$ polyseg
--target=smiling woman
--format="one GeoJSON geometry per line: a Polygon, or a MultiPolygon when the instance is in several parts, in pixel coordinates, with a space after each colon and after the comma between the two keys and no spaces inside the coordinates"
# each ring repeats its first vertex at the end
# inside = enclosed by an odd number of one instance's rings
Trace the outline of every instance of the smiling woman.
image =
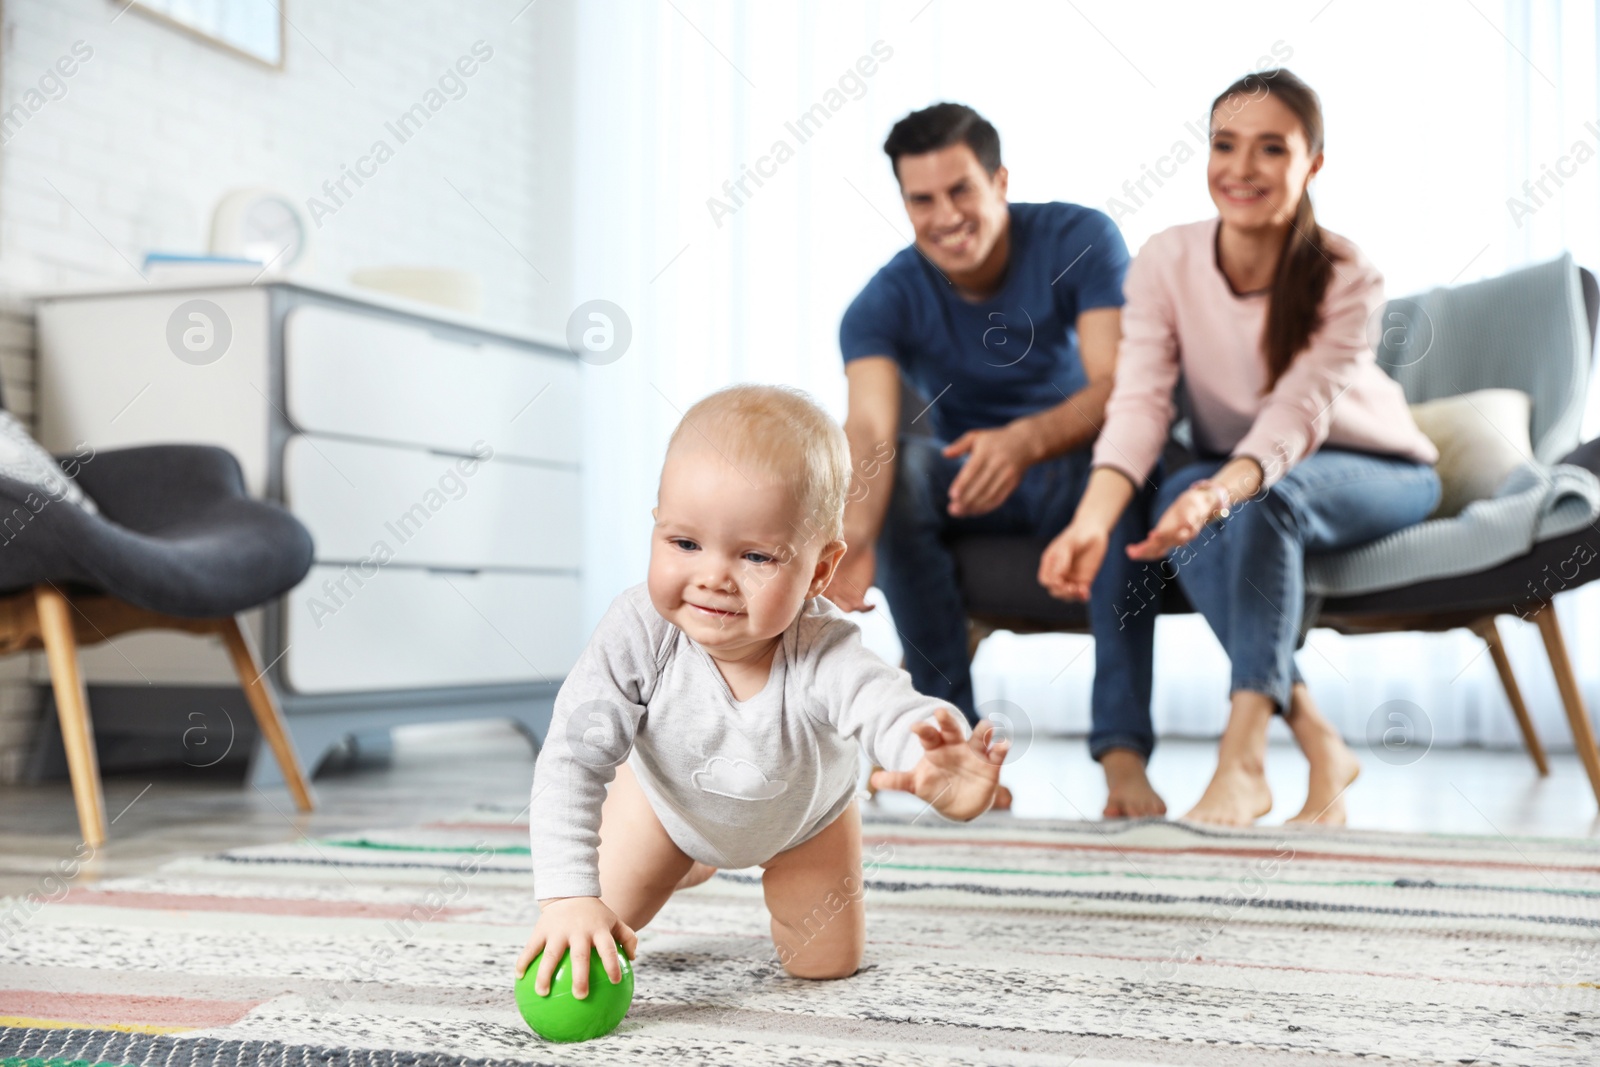
{"type": "MultiPolygon", "coordinates": [[[[1287,69],[1272,69],[1235,81],[1213,103],[1207,183],[1219,217],[1170,229],[1150,239],[1129,271],[1116,376],[1087,491],[1069,526],[1053,540],[1040,563],[1039,580],[1060,599],[1090,599],[1092,613],[1127,616],[1126,591],[1159,588],[1172,574],[1221,643],[1231,663],[1230,714],[1213,780],[1188,818],[1222,825],[1248,825],[1272,809],[1263,769],[1270,716],[1282,713],[1310,763],[1308,799],[1294,822],[1343,823],[1343,795],[1360,771],[1356,759],[1313,702],[1294,660],[1304,611],[1305,554],[1360,545],[1424,519],[1438,501],[1437,452],[1412,421],[1401,387],[1379,368],[1366,338],[1367,322],[1384,304],[1382,276],[1352,243],[1318,226],[1307,186],[1324,165],[1321,103],[1315,92],[1287,69]],[[1175,416],[1174,389],[1187,400],[1199,462],[1164,475],[1156,465],[1175,416]],[[1158,482],[1148,535],[1131,541],[1123,518],[1148,478],[1158,482]]],[[[1105,766],[1114,802],[1121,789],[1134,815],[1157,804],[1141,769],[1155,741],[1148,717],[1131,704],[1097,704],[1091,749],[1105,766]]]]}

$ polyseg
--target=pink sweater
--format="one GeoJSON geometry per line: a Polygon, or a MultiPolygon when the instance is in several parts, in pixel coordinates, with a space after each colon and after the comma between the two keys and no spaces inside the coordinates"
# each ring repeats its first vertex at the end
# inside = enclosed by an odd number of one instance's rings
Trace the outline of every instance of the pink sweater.
{"type": "Polygon", "coordinates": [[[1256,458],[1262,465],[1268,486],[1324,444],[1404,457],[1430,464],[1437,460],[1437,450],[1413,423],[1402,388],[1378,366],[1368,339],[1368,321],[1384,304],[1382,276],[1351,242],[1324,230],[1330,248],[1338,252],[1323,307],[1323,325],[1266,395],[1266,363],[1261,341],[1268,305],[1267,294],[1234,295],[1216,261],[1214,243],[1220,219],[1172,227],[1150,238],[1131,266],[1126,280],[1121,345],[1105,422],[1093,452],[1093,465],[1116,468],[1140,485],[1156,465],[1174,417],[1173,389],[1181,370],[1190,403],[1196,445],[1211,452],[1256,458]]]}

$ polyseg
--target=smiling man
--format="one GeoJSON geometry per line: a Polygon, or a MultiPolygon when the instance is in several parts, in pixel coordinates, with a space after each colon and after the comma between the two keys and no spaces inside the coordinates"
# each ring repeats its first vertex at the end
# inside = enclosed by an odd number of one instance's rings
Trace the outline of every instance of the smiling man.
{"type": "MultiPolygon", "coordinates": [[[[974,724],[977,717],[968,663],[966,613],[948,540],[959,533],[1006,533],[1051,538],[1069,523],[1088,478],[1090,455],[1113,380],[1128,251],[1113,221],[1097,210],[1069,203],[1010,204],[998,133],[980,114],[963,104],[939,103],[900,119],[885,142],[915,239],[876,273],[846,311],[839,331],[849,393],[846,427],[856,479],[844,523],[848,549],[826,594],[844,610],[867,611],[866,591],[876,583],[887,597],[916,689],[956,704],[974,724]],[[921,393],[926,410],[906,413],[911,432],[901,433],[901,374],[921,393]]],[[[1148,717],[1154,612],[1091,620],[1096,642],[1095,701],[1125,702],[1148,717]]],[[[1140,509],[1128,508],[1126,522],[1138,522],[1140,509]]],[[[1101,580],[1124,580],[1112,566],[1101,580]]],[[[1116,774],[1106,765],[1116,801],[1116,774]]]]}

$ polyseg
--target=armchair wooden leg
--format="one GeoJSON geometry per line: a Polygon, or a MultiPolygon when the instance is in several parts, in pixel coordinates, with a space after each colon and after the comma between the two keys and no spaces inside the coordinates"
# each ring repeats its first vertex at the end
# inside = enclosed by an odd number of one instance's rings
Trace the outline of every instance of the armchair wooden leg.
{"type": "Polygon", "coordinates": [[[38,617],[40,636],[46,653],[81,831],[85,843],[94,848],[102,846],[106,839],[106,813],[86,693],[80,670],[72,616],[73,608],[64,595],[49,584],[34,587],[34,607],[38,617]]]}
{"type": "Polygon", "coordinates": [[[1575,745],[1589,779],[1597,801],[1600,802],[1600,750],[1569,658],[1553,603],[1537,613],[1536,620],[1546,647],[1571,727],[1575,745]]]}
{"type": "Polygon", "coordinates": [[[1527,749],[1541,777],[1549,775],[1547,759],[1534,727],[1498,632],[1496,620],[1493,616],[1486,616],[1473,623],[1471,628],[1486,643],[1515,716],[1527,749]]]}
{"type": "Polygon", "coordinates": [[[306,812],[314,810],[314,802],[280,710],[263,676],[264,672],[251,642],[237,618],[219,620],[219,629],[228,648],[234,667],[263,737],[271,747],[286,783],[299,811],[306,812]]]}
{"type": "Polygon", "coordinates": [[[968,655],[969,663],[974,659],[981,643],[994,632],[994,628],[986,624],[969,618],[967,622],[968,642],[968,655]]]}

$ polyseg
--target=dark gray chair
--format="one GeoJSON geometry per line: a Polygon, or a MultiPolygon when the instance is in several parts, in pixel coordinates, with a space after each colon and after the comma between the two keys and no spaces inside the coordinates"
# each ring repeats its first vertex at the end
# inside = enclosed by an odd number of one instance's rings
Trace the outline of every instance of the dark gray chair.
{"type": "Polygon", "coordinates": [[[64,500],[51,500],[37,487],[0,476],[0,653],[42,647],[46,653],[83,839],[96,848],[105,841],[105,810],[86,694],[76,649],[131,630],[157,628],[221,636],[264,738],[269,742],[300,811],[312,811],[313,798],[254,647],[237,615],[289,590],[305,576],[312,562],[312,542],[307,529],[280,507],[248,497],[237,461],[225,449],[193,445],[157,445],[100,452],[89,457],[59,457],[59,461],[100,509],[98,516],[64,500]]]}
{"type": "MultiPolygon", "coordinates": [[[[1427,581],[1378,593],[1327,599],[1308,597],[1301,631],[1320,625],[1346,633],[1470,629],[1486,641],[1530,753],[1541,776],[1548,773],[1547,763],[1496,629],[1497,615],[1513,614],[1538,624],[1557,680],[1577,750],[1600,803],[1600,754],[1551,603],[1554,594],[1600,577],[1600,566],[1574,566],[1574,561],[1600,557],[1600,529],[1589,528],[1540,543],[1525,555],[1480,573],[1427,581]]],[[[972,536],[957,538],[952,544],[969,621],[969,655],[989,633],[1001,630],[1022,634],[1050,632],[1089,633],[1087,605],[1053,599],[1037,582],[1037,567],[1048,540],[1021,536],[972,536]]],[[[1508,354],[1511,378],[1459,384],[1457,392],[1497,385],[1524,389],[1538,402],[1543,393],[1546,427],[1551,423],[1549,397],[1559,388],[1522,379],[1538,363],[1521,350],[1508,354]]],[[[1436,366],[1429,366],[1426,381],[1417,372],[1398,374],[1413,401],[1449,394],[1436,366]]],[[[1592,352],[1600,314],[1600,287],[1588,269],[1578,269],[1592,352]]],[[[1563,455],[1540,455],[1544,459],[1577,465],[1600,474],[1600,442],[1597,438],[1563,455]]],[[[1162,590],[1161,613],[1193,612],[1174,581],[1162,590]]],[[[1169,442],[1165,459],[1169,470],[1188,461],[1185,448],[1169,442]]],[[[1584,397],[1563,397],[1561,418],[1569,422],[1584,397]]],[[[921,411],[926,405],[909,392],[901,410],[921,411]]],[[[1473,290],[1492,300],[1494,279],[1473,290]]],[[[1535,438],[1546,441],[1550,434],[1540,434],[1540,414],[1535,412],[1535,438]]],[[[1562,367],[1549,377],[1560,380],[1571,368],[1562,367]]]]}

